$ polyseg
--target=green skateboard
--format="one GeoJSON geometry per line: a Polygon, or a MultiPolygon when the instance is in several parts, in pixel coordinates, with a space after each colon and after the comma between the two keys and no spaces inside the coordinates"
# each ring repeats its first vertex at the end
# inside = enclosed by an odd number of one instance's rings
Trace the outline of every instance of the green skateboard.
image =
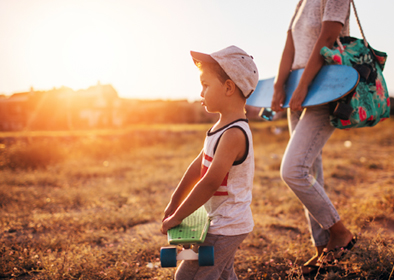
{"type": "Polygon", "coordinates": [[[214,251],[213,246],[198,246],[204,242],[209,227],[210,221],[204,206],[202,206],[189,216],[183,220],[181,224],[167,231],[168,243],[173,246],[162,247],[160,251],[160,259],[162,267],[176,267],[177,261],[180,260],[198,260],[200,266],[214,266],[214,251]],[[198,248],[198,253],[196,253],[194,249],[198,248]]]}

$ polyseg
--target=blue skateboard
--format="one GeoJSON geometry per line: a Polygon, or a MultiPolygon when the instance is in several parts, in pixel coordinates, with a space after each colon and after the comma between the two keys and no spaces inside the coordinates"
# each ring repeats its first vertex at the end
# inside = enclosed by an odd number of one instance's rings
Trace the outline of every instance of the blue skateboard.
{"type": "MultiPolygon", "coordinates": [[[[354,91],[358,84],[359,80],[359,74],[355,69],[349,66],[341,65],[326,65],[321,68],[309,87],[308,93],[302,105],[304,107],[311,107],[326,104],[339,99],[354,91]]],[[[263,108],[270,108],[274,91],[273,88],[274,78],[264,79],[259,81],[254,93],[248,98],[246,104],[252,106],[263,108]]],[[[299,69],[291,72],[286,84],[286,98],[282,108],[288,108],[291,97],[297,86],[303,73],[304,69],[299,69]]]]}

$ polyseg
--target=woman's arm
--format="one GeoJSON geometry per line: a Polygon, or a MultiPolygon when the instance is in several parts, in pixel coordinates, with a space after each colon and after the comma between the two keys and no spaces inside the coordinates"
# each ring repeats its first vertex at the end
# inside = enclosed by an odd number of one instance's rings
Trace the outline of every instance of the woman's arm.
{"type": "Polygon", "coordinates": [[[324,21],[322,24],[322,28],[318,39],[313,49],[302,76],[298,86],[294,92],[292,97],[290,101],[290,109],[296,111],[300,111],[303,109],[301,105],[305,98],[308,90],[308,87],[316,75],[324,64],[324,60],[320,53],[321,48],[325,46],[329,48],[332,48],[335,41],[338,37],[341,31],[343,24],[339,22],[331,21],[324,21]]]}
{"type": "Polygon", "coordinates": [[[274,93],[271,105],[271,109],[274,111],[283,111],[282,106],[285,100],[285,91],[284,86],[289,76],[294,58],[295,51],[294,46],[291,29],[287,33],[287,37],[285,45],[282,55],[278,72],[274,82],[274,93]]]}

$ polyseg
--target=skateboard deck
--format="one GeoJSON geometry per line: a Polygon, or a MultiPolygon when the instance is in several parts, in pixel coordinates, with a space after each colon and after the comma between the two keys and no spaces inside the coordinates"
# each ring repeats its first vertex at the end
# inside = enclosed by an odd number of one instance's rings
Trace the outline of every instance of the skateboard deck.
{"type": "Polygon", "coordinates": [[[201,244],[205,239],[209,226],[210,222],[208,217],[205,208],[202,206],[189,216],[183,220],[181,224],[169,230],[167,234],[169,244],[174,245],[201,244]]]}
{"type": "Polygon", "coordinates": [[[168,230],[167,235],[168,243],[173,247],[162,247],[160,253],[160,258],[162,267],[175,267],[177,260],[198,260],[200,266],[209,266],[214,264],[214,254],[212,246],[199,246],[197,254],[193,249],[194,247],[204,242],[210,225],[210,220],[203,205],[193,213],[183,220],[181,224],[168,230]],[[178,254],[177,246],[183,247],[178,254]]]}
{"type": "MultiPolygon", "coordinates": [[[[308,107],[322,105],[339,99],[351,92],[357,87],[359,79],[359,74],[355,69],[349,66],[341,65],[324,65],[314,79],[309,87],[307,95],[302,104],[303,107],[308,107]]],[[[274,91],[273,88],[274,78],[264,79],[259,81],[254,93],[248,98],[246,104],[249,105],[262,108],[270,108],[274,91]]],[[[299,69],[291,72],[286,83],[286,98],[282,108],[288,108],[290,99],[298,84],[303,73],[304,69],[299,69]]]]}

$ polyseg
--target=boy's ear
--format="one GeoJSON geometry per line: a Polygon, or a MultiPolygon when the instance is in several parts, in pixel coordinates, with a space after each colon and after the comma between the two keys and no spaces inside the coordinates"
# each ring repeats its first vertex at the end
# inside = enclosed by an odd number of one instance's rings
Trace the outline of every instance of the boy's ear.
{"type": "Polygon", "coordinates": [[[236,89],[237,88],[235,84],[232,80],[229,79],[225,81],[226,91],[226,96],[230,96],[235,93],[236,89]]]}

